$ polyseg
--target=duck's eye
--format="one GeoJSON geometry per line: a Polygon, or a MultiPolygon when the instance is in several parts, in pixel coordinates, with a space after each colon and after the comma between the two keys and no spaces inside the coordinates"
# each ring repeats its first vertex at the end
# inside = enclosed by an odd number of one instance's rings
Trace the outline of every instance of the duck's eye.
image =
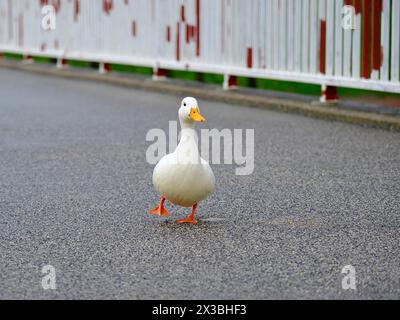
{"type": "Polygon", "coordinates": [[[182,104],[186,107],[186,103],[182,104]]]}

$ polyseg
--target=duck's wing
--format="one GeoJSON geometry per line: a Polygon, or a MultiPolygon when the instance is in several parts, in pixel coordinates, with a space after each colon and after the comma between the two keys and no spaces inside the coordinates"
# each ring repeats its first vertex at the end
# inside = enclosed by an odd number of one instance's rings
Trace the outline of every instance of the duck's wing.
{"type": "Polygon", "coordinates": [[[202,158],[200,158],[201,160],[201,164],[209,178],[212,186],[212,189],[214,189],[215,183],[215,177],[213,172],[208,162],[202,158]]]}

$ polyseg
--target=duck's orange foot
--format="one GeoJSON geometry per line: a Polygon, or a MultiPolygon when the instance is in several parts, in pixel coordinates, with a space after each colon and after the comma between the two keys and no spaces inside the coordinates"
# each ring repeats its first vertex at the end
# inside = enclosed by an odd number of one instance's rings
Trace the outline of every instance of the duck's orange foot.
{"type": "Polygon", "coordinates": [[[158,215],[162,217],[166,217],[170,216],[170,214],[167,209],[165,209],[164,205],[165,199],[166,198],[162,196],[160,202],[160,204],[156,207],[148,212],[149,214],[158,215]]]}
{"type": "Polygon", "coordinates": [[[170,215],[169,211],[162,206],[162,208],[160,205],[155,208],[151,210],[149,210],[148,214],[158,215],[162,217],[166,217],[170,216],[170,215]]]}
{"type": "Polygon", "coordinates": [[[189,216],[183,219],[180,219],[175,222],[177,223],[186,223],[197,224],[197,222],[190,214],[189,216]]]}
{"type": "Polygon", "coordinates": [[[186,218],[175,221],[178,223],[186,223],[197,224],[197,222],[194,217],[195,216],[195,212],[197,208],[197,204],[196,204],[192,206],[192,213],[186,217],[186,218]]]}

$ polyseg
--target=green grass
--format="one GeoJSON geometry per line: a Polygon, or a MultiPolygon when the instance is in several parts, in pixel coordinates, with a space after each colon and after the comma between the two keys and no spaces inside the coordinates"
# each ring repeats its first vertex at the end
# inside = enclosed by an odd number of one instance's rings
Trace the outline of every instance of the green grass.
{"type": "Polygon", "coordinates": [[[23,55],[21,54],[8,53],[4,53],[4,57],[7,59],[14,60],[21,60],[23,59],[23,55]]]}
{"type": "Polygon", "coordinates": [[[239,86],[256,88],[259,89],[270,90],[291,93],[295,93],[314,96],[319,96],[321,93],[321,87],[318,85],[301,83],[295,82],[274,80],[264,79],[259,79],[242,77],[238,77],[238,82],[239,86]]]}
{"type": "Polygon", "coordinates": [[[338,93],[339,97],[341,96],[364,97],[368,96],[379,97],[387,97],[400,98],[400,94],[379,91],[375,91],[358,89],[339,87],[338,89],[338,93]]]}
{"type": "Polygon", "coordinates": [[[94,68],[98,67],[98,63],[89,62],[77,60],[68,60],[68,65],[79,68],[94,68]]]}
{"type": "Polygon", "coordinates": [[[203,80],[205,83],[220,84],[223,82],[224,78],[224,76],[220,74],[203,73],[203,80]]]}
{"type": "Polygon", "coordinates": [[[111,68],[113,71],[131,73],[148,75],[151,76],[153,72],[153,69],[149,67],[132,66],[119,64],[111,64],[111,68]]]}
{"type": "Polygon", "coordinates": [[[223,81],[223,75],[210,73],[201,73],[189,71],[173,70],[169,70],[166,75],[170,78],[175,79],[179,79],[193,81],[198,81],[206,83],[217,84],[221,84],[223,81]]]}
{"type": "Polygon", "coordinates": [[[35,63],[39,63],[48,64],[55,63],[56,61],[56,59],[52,58],[36,56],[34,56],[33,59],[35,63]]]}

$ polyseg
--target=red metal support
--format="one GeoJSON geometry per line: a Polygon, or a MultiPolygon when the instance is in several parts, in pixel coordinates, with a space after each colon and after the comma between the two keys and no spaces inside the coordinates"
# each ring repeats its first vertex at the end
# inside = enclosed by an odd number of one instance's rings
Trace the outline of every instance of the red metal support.
{"type": "Polygon", "coordinates": [[[190,27],[192,27],[188,24],[186,24],[186,43],[188,44],[190,41],[190,27]]]}
{"type": "Polygon", "coordinates": [[[177,25],[176,34],[176,60],[179,61],[180,59],[180,24],[178,21],[177,25]]]}
{"type": "Polygon", "coordinates": [[[370,78],[371,70],[371,0],[363,0],[362,3],[362,59],[361,72],[362,78],[370,78]]]}
{"type": "Polygon", "coordinates": [[[80,13],[80,0],[74,0],[74,4],[73,2],[74,8],[74,21],[76,22],[78,19],[78,17],[80,13]]]}
{"type": "Polygon", "coordinates": [[[185,6],[183,5],[182,4],[180,8],[181,22],[185,22],[186,21],[185,10],[185,6]]]}
{"type": "Polygon", "coordinates": [[[58,58],[57,61],[56,67],[59,69],[63,69],[68,67],[68,60],[64,58],[58,58]]]}
{"type": "Polygon", "coordinates": [[[166,41],[169,42],[171,41],[171,28],[172,27],[168,26],[166,28],[166,41]]]}
{"type": "Polygon", "coordinates": [[[22,62],[24,64],[32,64],[34,61],[32,56],[30,55],[23,55],[22,62]]]}
{"type": "Polygon", "coordinates": [[[200,56],[200,0],[196,0],[196,56],[200,56]]]}
{"type": "Polygon", "coordinates": [[[326,85],[322,85],[322,94],[320,98],[320,102],[323,103],[335,103],[337,102],[339,98],[337,92],[337,87],[333,86],[326,85]]]}
{"type": "Polygon", "coordinates": [[[131,27],[131,31],[132,37],[136,37],[137,35],[137,24],[135,20],[133,20],[132,23],[131,27]]]}
{"type": "Polygon", "coordinates": [[[103,0],[103,10],[105,13],[105,14],[109,15],[112,10],[114,5],[113,4],[113,0],[103,0]]]}
{"type": "Polygon", "coordinates": [[[101,62],[99,64],[99,73],[103,74],[110,73],[112,70],[111,65],[109,63],[101,62]]]}
{"type": "Polygon", "coordinates": [[[166,79],[167,75],[167,71],[164,69],[157,67],[156,66],[153,70],[153,74],[152,79],[157,81],[158,80],[162,80],[166,79]]]}
{"type": "Polygon", "coordinates": [[[226,90],[236,89],[238,85],[237,78],[237,76],[227,75],[228,74],[224,75],[223,89],[226,90]]]}
{"type": "Polygon", "coordinates": [[[325,74],[326,60],[326,22],[325,20],[321,20],[320,23],[320,40],[319,59],[319,68],[320,73],[325,74]]]}
{"type": "Polygon", "coordinates": [[[247,68],[252,68],[253,66],[253,49],[250,47],[248,47],[247,50],[247,68]]]}
{"type": "Polygon", "coordinates": [[[372,16],[372,69],[375,70],[379,70],[381,66],[382,59],[381,58],[381,50],[380,27],[381,23],[380,19],[382,10],[382,0],[373,0],[372,9],[373,9],[372,16]]]}

